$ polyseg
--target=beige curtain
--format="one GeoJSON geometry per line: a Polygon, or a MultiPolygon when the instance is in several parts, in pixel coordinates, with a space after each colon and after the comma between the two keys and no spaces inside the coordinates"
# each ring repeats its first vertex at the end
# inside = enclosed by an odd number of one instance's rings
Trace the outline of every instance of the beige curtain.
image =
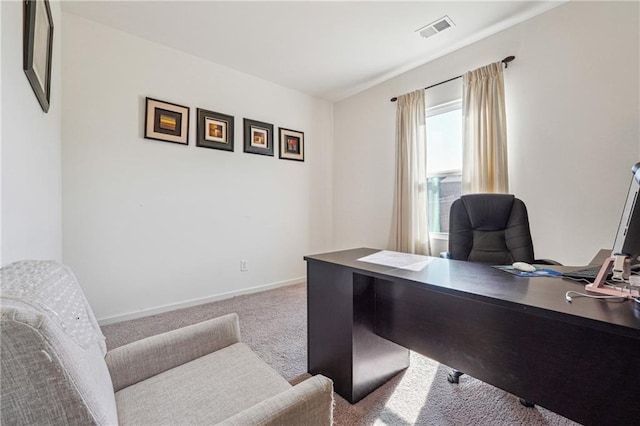
{"type": "Polygon", "coordinates": [[[462,193],[477,193],[481,192],[500,193],[508,193],[508,175],[507,152],[506,119],[504,93],[503,71],[502,62],[497,62],[463,74],[463,154],[462,177],[462,193]]]}
{"type": "Polygon", "coordinates": [[[392,236],[392,243],[397,251],[426,255],[430,254],[427,218],[426,154],[425,99],[424,90],[419,90],[399,97],[397,102],[396,123],[396,167],[394,213],[392,236]]]}

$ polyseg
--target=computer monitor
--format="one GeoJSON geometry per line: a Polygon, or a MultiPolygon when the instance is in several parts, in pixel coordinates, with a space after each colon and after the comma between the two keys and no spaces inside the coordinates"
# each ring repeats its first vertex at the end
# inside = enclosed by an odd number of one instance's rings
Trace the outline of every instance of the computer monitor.
{"type": "Polygon", "coordinates": [[[640,190],[640,163],[636,163],[632,168],[633,177],[632,177],[623,211],[617,232],[613,248],[612,255],[621,254],[625,255],[633,261],[640,255],[640,205],[638,198],[640,190]]]}
{"type": "Polygon", "coordinates": [[[623,270],[629,268],[623,265],[625,258],[619,255],[623,255],[633,263],[640,255],[640,202],[638,198],[640,191],[640,163],[636,163],[632,168],[633,176],[631,180],[613,248],[611,257],[604,262],[594,282],[584,287],[589,291],[616,297],[623,297],[640,299],[640,292],[637,288],[633,289],[626,284],[622,274],[623,270]],[[621,286],[613,286],[605,285],[608,274],[613,266],[614,275],[612,279],[621,281],[621,286]],[[619,275],[616,279],[616,270],[619,275]]]}

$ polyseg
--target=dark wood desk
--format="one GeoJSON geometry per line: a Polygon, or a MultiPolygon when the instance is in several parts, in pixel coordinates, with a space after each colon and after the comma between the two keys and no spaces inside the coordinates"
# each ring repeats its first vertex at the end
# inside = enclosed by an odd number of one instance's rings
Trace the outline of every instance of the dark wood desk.
{"type": "Polygon", "coordinates": [[[431,258],[427,266],[418,272],[363,262],[356,260],[380,250],[364,248],[304,257],[307,262],[308,308],[308,367],[311,374],[320,373],[333,379],[335,391],[353,404],[409,365],[408,348],[583,424],[633,424],[640,418],[640,405],[637,399],[640,384],[640,313],[633,309],[631,302],[618,303],[576,297],[571,304],[565,300],[566,290],[584,291],[583,285],[557,278],[522,278],[476,263],[431,258]]]}

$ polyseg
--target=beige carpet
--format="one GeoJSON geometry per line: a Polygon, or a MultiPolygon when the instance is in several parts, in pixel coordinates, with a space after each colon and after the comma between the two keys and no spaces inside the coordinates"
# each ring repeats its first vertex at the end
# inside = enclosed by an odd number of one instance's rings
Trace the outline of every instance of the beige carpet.
{"type": "MultiPolygon", "coordinates": [[[[446,379],[449,368],[416,353],[411,353],[411,366],[404,372],[394,378],[355,405],[351,405],[336,394],[334,421],[336,425],[525,425],[575,425],[575,423],[537,406],[532,409],[523,407],[516,397],[465,375],[461,377],[459,385],[449,384],[446,379]]],[[[306,286],[301,284],[238,297],[110,325],[103,327],[109,349],[152,335],[232,312],[238,313],[240,320],[242,340],[291,383],[296,383],[306,377],[306,286]]]]}

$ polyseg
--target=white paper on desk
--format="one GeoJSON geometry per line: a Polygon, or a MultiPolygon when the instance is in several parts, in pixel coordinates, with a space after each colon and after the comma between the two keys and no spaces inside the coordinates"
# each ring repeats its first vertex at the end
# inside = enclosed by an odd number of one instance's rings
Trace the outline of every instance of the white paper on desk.
{"type": "Polygon", "coordinates": [[[415,271],[421,271],[432,259],[426,256],[385,250],[357,259],[360,261],[398,268],[415,271]]]}

